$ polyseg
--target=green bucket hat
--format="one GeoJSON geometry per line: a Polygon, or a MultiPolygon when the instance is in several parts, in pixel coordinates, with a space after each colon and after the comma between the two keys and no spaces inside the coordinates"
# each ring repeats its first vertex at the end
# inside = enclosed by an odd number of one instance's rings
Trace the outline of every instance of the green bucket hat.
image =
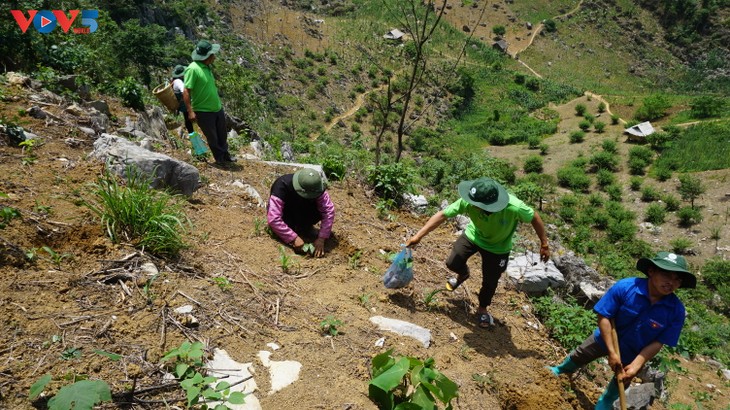
{"type": "Polygon", "coordinates": [[[305,168],[294,173],[293,178],[293,186],[298,195],[306,199],[314,199],[319,197],[325,191],[325,187],[319,172],[313,169],[305,168]]]}
{"type": "Polygon", "coordinates": [[[498,212],[504,209],[509,204],[509,194],[503,186],[492,179],[484,177],[475,180],[467,181],[463,181],[458,184],[458,191],[462,199],[475,206],[485,211],[492,213],[498,212]]]}
{"type": "Polygon", "coordinates": [[[193,61],[202,61],[206,59],[211,55],[217,53],[220,49],[220,44],[212,44],[205,40],[200,40],[197,44],[191,56],[193,61]]]}
{"type": "Polygon", "coordinates": [[[681,277],[682,281],[680,288],[695,288],[697,280],[695,276],[690,272],[688,270],[687,262],[683,256],[668,252],[658,252],[655,257],[651,259],[647,258],[642,258],[637,261],[636,268],[645,274],[648,274],[648,269],[652,265],[662,270],[676,273],[681,277]]]}
{"type": "Polygon", "coordinates": [[[172,73],[172,78],[182,78],[184,74],[186,67],[182,65],[176,65],[172,73]]]}

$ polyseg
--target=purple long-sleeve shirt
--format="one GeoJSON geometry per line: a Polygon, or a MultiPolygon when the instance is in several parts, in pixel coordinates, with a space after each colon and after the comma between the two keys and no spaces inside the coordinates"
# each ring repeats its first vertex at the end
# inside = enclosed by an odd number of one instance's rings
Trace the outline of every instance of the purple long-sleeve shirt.
{"type": "Polygon", "coordinates": [[[325,192],[317,198],[309,200],[300,197],[293,188],[291,181],[291,173],[281,177],[274,182],[268,204],[267,221],[273,232],[283,241],[288,244],[295,240],[298,235],[294,230],[297,224],[312,226],[317,221],[321,221],[318,237],[326,239],[330,237],[334,221],[335,213],[334,205],[328,193],[325,192]],[[311,215],[316,212],[319,215],[311,215]]]}

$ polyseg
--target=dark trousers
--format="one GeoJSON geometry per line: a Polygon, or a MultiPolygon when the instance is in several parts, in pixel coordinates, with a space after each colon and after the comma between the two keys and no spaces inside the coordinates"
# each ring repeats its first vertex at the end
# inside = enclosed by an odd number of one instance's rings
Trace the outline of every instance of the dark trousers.
{"type": "Polygon", "coordinates": [[[469,275],[469,269],[467,265],[468,259],[478,251],[482,259],[482,286],[479,293],[479,304],[480,308],[485,308],[490,305],[498,284],[501,275],[506,269],[509,257],[509,253],[503,254],[495,254],[481,248],[474,244],[462,233],[453,246],[452,251],[446,262],[446,267],[464,278],[469,275]]]}
{"type": "Polygon", "coordinates": [[[597,359],[608,355],[608,351],[603,346],[598,343],[594,334],[591,334],[583,343],[572,351],[569,356],[575,363],[581,367],[597,359]]]}
{"type": "Polygon", "coordinates": [[[216,162],[225,162],[231,159],[228,149],[226,126],[224,110],[222,109],[217,112],[195,112],[199,126],[206,138],[210,149],[216,162]]]}

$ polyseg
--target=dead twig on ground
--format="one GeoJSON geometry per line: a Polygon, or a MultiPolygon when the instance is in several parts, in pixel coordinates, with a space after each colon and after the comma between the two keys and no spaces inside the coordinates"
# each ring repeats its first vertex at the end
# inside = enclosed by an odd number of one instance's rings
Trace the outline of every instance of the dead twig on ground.
{"type": "Polygon", "coordinates": [[[200,307],[203,307],[201,303],[189,296],[182,292],[183,291],[178,290],[177,293],[190,301],[194,303],[200,307]]]}

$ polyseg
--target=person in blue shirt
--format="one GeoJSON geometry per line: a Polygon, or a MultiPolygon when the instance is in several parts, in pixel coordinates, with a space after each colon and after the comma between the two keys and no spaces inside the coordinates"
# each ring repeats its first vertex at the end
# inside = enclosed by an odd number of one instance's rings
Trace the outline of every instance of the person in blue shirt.
{"type": "Polygon", "coordinates": [[[627,278],[617,281],[596,304],[594,310],[598,317],[598,328],[579,346],[570,353],[560,365],[548,368],[556,375],[571,373],[600,357],[607,356],[609,365],[617,373],[595,405],[597,410],[613,409],[613,404],[619,394],[617,380],[628,385],[646,363],[656,355],[664,345],[676,346],[685,320],[685,307],[674,293],[678,288],[696,288],[696,277],[688,271],[687,263],[684,257],[668,252],[658,252],[654,259],[642,258],[638,260],[636,268],[645,274],[648,278],[627,278]],[[614,350],[611,319],[614,321],[619,342],[619,351],[614,350]]]}

